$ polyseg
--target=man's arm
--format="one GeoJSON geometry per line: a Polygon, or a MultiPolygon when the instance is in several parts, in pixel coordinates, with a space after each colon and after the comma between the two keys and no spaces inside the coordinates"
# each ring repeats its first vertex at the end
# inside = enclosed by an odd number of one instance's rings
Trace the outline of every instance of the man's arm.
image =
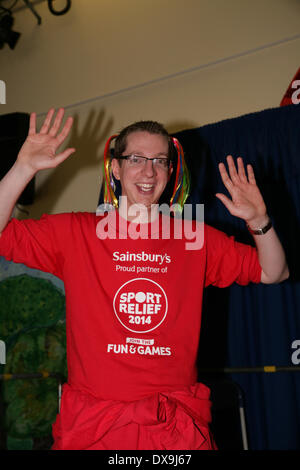
{"type": "MultiPolygon", "coordinates": [[[[266,207],[261,194],[256,184],[253,168],[250,164],[247,165],[248,175],[247,179],[244,167],[242,157],[237,158],[238,168],[237,172],[232,156],[228,155],[227,160],[230,178],[228,175],[224,163],[219,163],[219,169],[223,183],[231,195],[232,200],[223,194],[217,193],[216,195],[224,204],[232,215],[242,218],[249,226],[253,230],[265,227],[269,220],[267,213],[266,207]]],[[[261,235],[252,234],[257,248],[259,260],[262,269],[261,282],[269,284],[281,282],[289,277],[289,272],[283,248],[273,227],[265,233],[261,235]]]]}
{"type": "MultiPolygon", "coordinates": [[[[259,262],[262,268],[261,282],[266,284],[277,283],[286,280],[289,276],[289,270],[286,261],[284,250],[273,227],[272,227],[264,234],[260,235],[252,234],[258,251],[259,262]]],[[[265,227],[270,219],[267,215],[265,217],[247,222],[250,228],[254,230],[265,227]]]]}
{"type": "Polygon", "coordinates": [[[64,115],[64,109],[60,108],[58,112],[51,128],[50,127],[55,110],[52,107],[49,111],[39,133],[36,132],[36,113],[30,114],[30,123],[28,136],[20,150],[16,162],[5,176],[0,182],[0,235],[8,223],[15,205],[19,197],[29,182],[39,170],[56,167],[76,150],[70,147],[63,152],[56,155],[56,151],[66,138],[70,131],[73,120],[70,116],[66,122],[61,132],[57,135],[59,129],[64,115]]]}

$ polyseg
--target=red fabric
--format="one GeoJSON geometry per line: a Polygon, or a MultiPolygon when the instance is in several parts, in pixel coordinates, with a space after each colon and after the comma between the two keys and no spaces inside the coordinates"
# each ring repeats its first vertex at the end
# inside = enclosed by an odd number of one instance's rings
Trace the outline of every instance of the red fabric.
{"type": "MultiPolygon", "coordinates": [[[[225,287],[237,281],[241,285],[260,282],[261,270],[255,248],[237,242],[223,233],[207,225],[197,224],[198,229],[204,229],[204,243],[202,249],[186,250],[187,239],[174,239],[175,227],[171,226],[171,236],[167,239],[122,239],[124,226],[119,228],[110,214],[108,219],[89,213],[72,213],[70,214],[46,215],[39,220],[11,221],[0,238],[0,253],[7,258],[53,274],[64,280],[66,300],[68,382],[64,389],[61,412],[56,425],[55,437],[77,447],[80,430],[85,429],[84,449],[93,446],[121,446],[125,441],[119,440],[118,414],[122,409],[122,419],[127,416],[126,432],[131,446],[135,435],[140,437],[142,424],[148,423],[146,417],[149,404],[153,416],[157,416],[157,409],[165,409],[166,416],[176,417],[162,422],[158,420],[155,425],[171,431],[178,426],[178,435],[188,423],[195,422],[194,433],[198,425],[194,413],[185,417],[185,407],[178,406],[177,392],[196,385],[197,375],[196,363],[200,331],[203,287],[210,285],[225,287]],[[108,222],[107,229],[115,228],[116,239],[99,239],[99,227],[108,222]],[[72,414],[73,409],[79,410],[80,399],[71,394],[69,387],[82,393],[85,398],[80,412],[72,414]],[[105,419],[94,420],[97,410],[109,410],[105,419]],[[141,422],[143,404],[145,407],[145,423],[141,422]],[[109,421],[112,427],[106,437],[105,430],[109,421]],[[132,415],[138,424],[129,424],[132,415]],[[90,408],[87,404],[94,403],[90,408]]],[[[159,445],[152,434],[145,430],[142,445],[159,445]]],[[[190,437],[192,445],[202,446],[200,435],[205,434],[201,428],[198,438],[190,437]]],[[[199,414],[207,413],[199,403],[199,414]]],[[[190,400],[189,394],[185,394],[183,402],[190,400]]],[[[196,227],[191,221],[190,230],[196,227]]],[[[169,440],[164,437],[162,446],[169,440]]]]}
{"type": "Polygon", "coordinates": [[[143,450],[170,449],[174,450],[187,449],[216,450],[217,448],[211,435],[208,424],[211,420],[210,411],[209,390],[204,384],[198,384],[180,391],[172,392],[166,394],[158,393],[136,401],[126,402],[111,400],[98,400],[84,392],[76,391],[66,384],[63,388],[63,399],[61,405],[61,412],[53,426],[53,435],[56,440],[52,450],[133,450],[143,450]]]}
{"type": "Polygon", "coordinates": [[[293,104],[299,104],[300,98],[300,68],[299,68],[288,87],[281,101],[280,106],[285,106],[293,104]]]}

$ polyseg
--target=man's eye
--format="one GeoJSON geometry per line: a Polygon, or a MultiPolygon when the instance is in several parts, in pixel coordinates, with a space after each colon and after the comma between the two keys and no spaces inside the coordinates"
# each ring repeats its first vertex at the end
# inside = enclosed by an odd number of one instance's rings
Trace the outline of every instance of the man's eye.
{"type": "Polygon", "coordinates": [[[133,163],[138,164],[142,162],[143,160],[143,158],[139,156],[133,155],[131,155],[130,160],[133,163]]]}
{"type": "Polygon", "coordinates": [[[158,165],[162,166],[163,167],[167,167],[168,163],[168,159],[166,158],[158,158],[157,161],[158,165]]]}

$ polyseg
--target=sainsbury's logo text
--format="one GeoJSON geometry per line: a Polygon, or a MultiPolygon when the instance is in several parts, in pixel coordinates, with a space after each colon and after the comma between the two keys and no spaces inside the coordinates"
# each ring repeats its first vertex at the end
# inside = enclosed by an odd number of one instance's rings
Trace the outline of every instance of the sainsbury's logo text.
{"type": "Polygon", "coordinates": [[[116,250],[113,254],[113,260],[115,261],[128,262],[135,262],[139,261],[146,262],[153,262],[157,263],[161,266],[164,262],[166,263],[170,263],[171,261],[171,257],[167,254],[165,253],[164,255],[151,253],[146,253],[143,251],[139,253],[129,253],[131,252],[121,253],[117,251],[116,250]]]}

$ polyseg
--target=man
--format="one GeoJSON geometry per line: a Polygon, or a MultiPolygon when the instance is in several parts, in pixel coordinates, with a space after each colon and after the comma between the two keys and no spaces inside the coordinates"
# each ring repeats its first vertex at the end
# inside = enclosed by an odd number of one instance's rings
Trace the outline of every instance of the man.
{"type": "MultiPolygon", "coordinates": [[[[66,297],[68,383],[64,384],[60,412],[53,427],[54,449],[216,449],[209,429],[210,415],[209,388],[197,382],[196,361],[200,330],[203,287],[210,285],[225,287],[235,282],[245,285],[251,282],[275,283],[283,281],[289,274],[283,249],[269,221],[264,202],[257,187],[252,167],[248,165],[246,174],[241,158],[237,170],[231,156],[227,157],[229,176],[223,164],[219,165],[221,177],[232,198],[216,194],[233,215],[243,218],[252,230],[257,249],[237,242],[216,229],[200,223],[204,233],[203,245],[197,250],[186,250],[186,236],[175,237],[176,220],[172,218],[169,238],[162,237],[161,232],[165,218],[151,208],[156,207],[174,169],[169,155],[174,141],[161,126],[151,122],[138,123],[123,130],[116,139],[114,158],[110,159],[105,176],[106,188],[118,208],[112,192],[112,175],[121,183],[122,197],[116,220],[108,214],[80,213],[45,215],[39,220],[9,221],[14,205],[26,185],[38,170],[56,167],[75,151],[72,147],[56,155],[58,148],[69,134],[73,120],[69,117],[59,134],[64,110],[59,110],[51,127],[54,109],[50,109],[40,131],[36,133],[36,115],[31,113],[29,135],[19,153],[16,163],[0,183],[0,253],[7,258],[51,273],[64,280],[66,297]],[[130,237],[127,230],[133,226],[137,230],[151,227],[151,237],[130,237]],[[114,235],[105,237],[99,227],[109,216],[114,235]],[[134,205],[145,208],[138,219],[131,213],[134,205]]],[[[179,151],[178,162],[182,162],[179,151]]]]}

